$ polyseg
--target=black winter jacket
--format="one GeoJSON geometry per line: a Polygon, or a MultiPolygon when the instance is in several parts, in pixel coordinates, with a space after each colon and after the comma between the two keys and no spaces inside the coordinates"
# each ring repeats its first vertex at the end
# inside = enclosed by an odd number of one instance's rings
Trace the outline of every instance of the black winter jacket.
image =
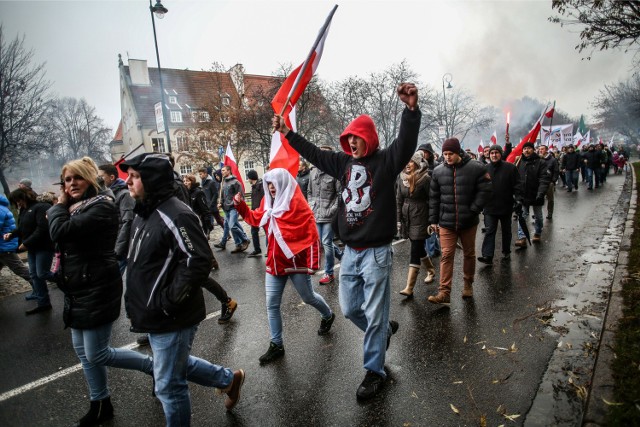
{"type": "Polygon", "coordinates": [[[212,229],[212,220],[211,212],[207,204],[205,192],[200,187],[199,183],[195,182],[189,190],[190,198],[190,206],[199,218],[204,232],[207,233],[212,229]]]}
{"type": "Polygon", "coordinates": [[[547,153],[547,156],[541,159],[546,163],[548,168],[551,175],[550,183],[554,183],[558,180],[559,176],[559,166],[558,161],[555,156],[551,153],[547,153]]]}
{"type": "Polygon", "coordinates": [[[561,169],[570,171],[579,169],[580,167],[581,157],[579,153],[573,152],[567,152],[562,156],[561,163],[561,169]]]}
{"type": "Polygon", "coordinates": [[[522,197],[523,189],[520,180],[520,176],[515,165],[503,160],[494,163],[490,162],[487,166],[487,170],[491,178],[493,194],[484,208],[484,213],[488,215],[501,216],[512,213],[514,201],[522,202],[522,197]]]}
{"type": "Polygon", "coordinates": [[[44,202],[35,202],[20,211],[18,228],[11,232],[11,238],[19,237],[22,244],[26,247],[28,251],[54,251],[54,246],[49,233],[49,226],[46,217],[47,210],[51,208],[51,204],[44,202]]]}
{"type": "Polygon", "coordinates": [[[264,196],[264,188],[262,179],[258,179],[256,183],[252,185],[251,192],[251,204],[253,210],[257,209],[260,205],[264,196]]]}
{"type": "Polygon", "coordinates": [[[523,204],[527,206],[543,206],[544,200],[551,178],[551,174],[547,166],[546,162],[535,153],[527,158],[523,154],[516,164],[523,187],[523,204]]]}
{"type": "Polygon", "coordinates": [[[133,222],[128,256],[125,306],[132,325],[131,332],[171,332],[198,324],[206,315],[204,299],[200,285],[206,281],[212,266],[212,253],[195,213],[186,205],[173,196],[159,202],[155,207],[151,206],[140,209],[140,205],[136,206],[137,215],[133,222]]]}
{"type": "Polygon", "coordinates": [[[606,160],[603,155],[602,151],[594,150],[589,150],[582,154],[585,163],[587,168],[592,169],[599,169],[602,164],[606,162],[606,160]]]}
{"type": "Polygon", "coordinates": [[[445,162],[435,168],[431,180],[429,202],[429,222],[450,230],[462,230],[467,229],[479,223],[479,214],[492,196],[492,188],[491,179],[484,165],[477,161],[473,161],[469,155],[464,153],[460,162],[456,164],[450,165],[445,162]]]}
{"type": "Polygon", "coordinates": [[[113,192],[115,199],[115,204],[119,212],[119,230],[115,248],[116,255],[118,259],[124,259],[127,253],[130,229],[134,216],[133,209],[135,205],[135,200],[131,197],[126,184],[123,180],[119,179],[109,188],[113,192]]]}
{"type": "Polygon", "coordinates": [[[71,214],[66,206],[57,204],[47,211],[51,236],[59,249],[61,262],[60,271],[61,279],[58,285],[65,295],[63,317],[65,326],[80,329],[91,329],[113,321],[118,318],[120,312],[122,291],[122,279],[114,251],[118,230],[118,211],[112,199],[102,193],[101,195],[87,199],[85,204],[77,209],[71,214]]]}

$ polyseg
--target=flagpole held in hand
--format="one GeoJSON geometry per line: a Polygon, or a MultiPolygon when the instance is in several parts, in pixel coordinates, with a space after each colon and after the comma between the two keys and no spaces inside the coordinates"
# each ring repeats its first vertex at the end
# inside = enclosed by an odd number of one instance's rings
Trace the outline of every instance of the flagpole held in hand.
{"type": "Polygon", "coordinates": [[[331,22],[333,16],[338,7],[337,3],[331,11],[328,16],[320,30],[317,37],[304,62],[300,71],[297,76],[286,100],[282,107],[281,111],[279,113],[280,116],[284,116],[284,114],[293,94],[295,93],[298,86],[302,77],[305,73],[310,64],[310,60],[323,37],[327,29],[331,22]]]}

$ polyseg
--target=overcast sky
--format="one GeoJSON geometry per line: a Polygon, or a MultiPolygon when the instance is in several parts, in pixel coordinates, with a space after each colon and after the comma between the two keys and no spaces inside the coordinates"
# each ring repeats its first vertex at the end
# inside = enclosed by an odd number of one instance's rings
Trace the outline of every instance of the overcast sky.
{"type": "MultiPolygon", "coordinates": [[[[557,108],[573,116],[594,114],[590,104],[604,85],[627,79],[632,71],[632,54],[619,51],[596,52],[588,62],[573,47],[580,42],[576,29],[569,30],[546,20],[552,13],[550,0],[518,1],[416,1],[384,0],[317,1],[299,0],[287,2],[260,0],[206,1],[164,0],[163,5],[170,10],[163,20],[156,20],[161,63],[164,68],[202,70],[217,62],[230,66],[242,62],[247,73],[271,75],[283,64],[299,65],[304,59],[332,6],[339,3],[317,73],[321,79],[331,81],[378,72],[405,59],[423,83],[442,90],[442,75],[451,73],[454,87],[467,89],[483,103],[501,107],[505,100],[529,96],[545,101],[557,100],[557,108]]],[[[118,58],[147,59],[150,67],[157,67],[148,1],[83,0],[79,1],[0,1],[0,18],[6,39],[24,35],[26,48],[33,49],[36,62],[46,62],[47,75],[57,96],[84,97],[111,128],[116,128],[120,117],[118,58]]]]}

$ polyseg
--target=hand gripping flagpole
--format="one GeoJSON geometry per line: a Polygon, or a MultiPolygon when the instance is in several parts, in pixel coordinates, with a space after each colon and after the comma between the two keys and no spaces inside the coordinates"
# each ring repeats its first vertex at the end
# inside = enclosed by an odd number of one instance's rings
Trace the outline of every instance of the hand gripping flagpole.
{"type": "Polygon", "coordinates": [[[297,76],[286,100],[279,115],[282,116],[290,102],[292,96],[295,92],[303,75],[304,75],[306,71],[309,66],[310,60],[317,47],[331,22],[333,16],[338,6],[336,3],[331,11],[328,16],[325,22],[321,28],[315,41],[301,69],[297,76]]]}

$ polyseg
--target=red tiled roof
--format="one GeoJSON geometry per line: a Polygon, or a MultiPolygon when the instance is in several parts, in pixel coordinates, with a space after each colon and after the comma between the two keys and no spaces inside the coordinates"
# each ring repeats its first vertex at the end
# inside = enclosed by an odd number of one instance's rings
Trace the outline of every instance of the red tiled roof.
{"type": "MultiPolygon", "coordinates": [[[[183,122],[190,123],[190,118],[188,113],[192,110],[201,110],[211,105],[219,105],[219,102],[212,102],[220,96],[218,92],[229,94],[231,105],[238,105],[239,96],[232,81],[229,73],[168,69],[162,69],[163,84],[165,91],[165,103],[170,111],[181,111],[183,116],[183,122]],[[169,96],[176,96],[178,103],[174,104],[169,103],[169,96]]],[[[142,126],[147,128],[156,126],[154,104],[161,100],[158,68],[147,68],[151,85],[131,85],[129,67],[125,65],[124,70],[132,94],[135,108],[142,126]]]]}

